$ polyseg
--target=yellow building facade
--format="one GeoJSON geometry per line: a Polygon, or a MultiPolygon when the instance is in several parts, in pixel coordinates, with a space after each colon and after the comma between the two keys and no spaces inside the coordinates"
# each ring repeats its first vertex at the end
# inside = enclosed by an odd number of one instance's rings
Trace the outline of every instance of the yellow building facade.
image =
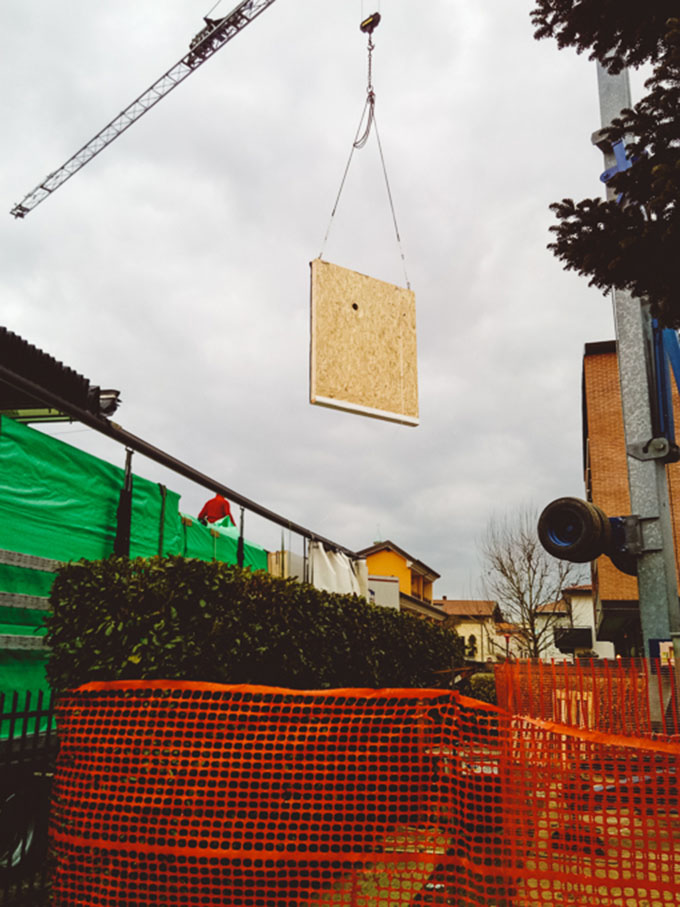
{"type": "Polygon", "coordinates": [[[360,556],[366,559],[369,576],[369,586],[371,577],[393,577],[398,580],[399,588],[400,609],[438,620],[444,620],[445,613],[433,603],[433,586],[439,574],[421,561],[413,557],[390,540],[382,542],[376,542],[371,546],[357,552],[360,556]]]}

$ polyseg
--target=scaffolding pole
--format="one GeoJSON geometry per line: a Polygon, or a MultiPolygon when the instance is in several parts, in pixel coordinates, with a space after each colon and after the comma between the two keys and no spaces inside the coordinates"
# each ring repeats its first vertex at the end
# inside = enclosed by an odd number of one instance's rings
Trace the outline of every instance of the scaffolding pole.
{"type": "MultiPolygon", "coordinates": [[[[625,291],[613,289],[613,305],[628,472],[631,512],[639,517],[642,542],[637,564],[640,612],[645,657],[650,658],[657,642],[673,640],[676,678],[680,680],[680,616],[673,532],[666,467],[668,448],[667,438],[655,437],[652,402],[655,391],[653,384],[654,366],[651,339],[652,331],[649,305],[625,291]]],[[[597,74],[602,129],[609,126],[624,108],[632,107],[628,71],[613,75],[598,63],[597,74]]],[[[613,147],[597,131],[592,140],[603,151],[606,170],[617,166],[613,147]]],[[[606,197],[611,200],[616,195],[608,184],[606,197]]]]}

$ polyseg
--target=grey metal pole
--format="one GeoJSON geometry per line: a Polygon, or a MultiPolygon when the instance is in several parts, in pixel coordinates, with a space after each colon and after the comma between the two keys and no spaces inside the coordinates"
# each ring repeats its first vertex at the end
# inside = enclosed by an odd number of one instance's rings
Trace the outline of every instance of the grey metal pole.
{"type": "MultiPolygon", "coordinates": [[[[651,382],[652,368],[650,343],[651,321],[648,306],[626,291],[613,290],[613,303],[632,515],[639,516],[642,540],[638,564],[638,580],[641,622],[646,657],[650,657],[650,641],[673,639],[676,673],[680,676],[680,612],[676,574],[676,564],[665,458],[668,446],[664,438],[653,438],[652,395],[655,391],[651,382]]],[[[608,126],[623,108],[632,106],[628,71],[613,76],[598,63],[598,85],[602,128],[608,126]]],[[[612,149],[597,132],[592,139],[603,150],[607,170],[616,163],[612,149]]],[[[607,186],[607,198],[613,198],[613,190],[607,186]]]]}

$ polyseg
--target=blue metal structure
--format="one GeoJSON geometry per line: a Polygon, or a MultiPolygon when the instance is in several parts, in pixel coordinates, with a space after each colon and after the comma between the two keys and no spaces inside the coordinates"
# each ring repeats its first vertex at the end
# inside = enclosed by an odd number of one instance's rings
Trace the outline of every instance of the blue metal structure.
{"type": "MultiPolygon", "coordinates": [[[[652,415],[654,426],[654,437],[664,437],[670,444],[669,462],[680,459],[680,453],[675,446],[675,431],[670,374],[672,370],[676,385],[680,391],[680,344],[676,330],[661,327],[657,319],[651,319],[651,339],[655,394],[652,403],[652,415]]],[[[624,140],[620,140],[611,144],[611,152],[615,159],[615,163],[601,174],[600,180],[607,185],[617,174],[630,170],[638,158],[628,156],[624,140]]],[[[622,203],[624,193],[619,193],[615,199],[618,204],[622,203]]]]}

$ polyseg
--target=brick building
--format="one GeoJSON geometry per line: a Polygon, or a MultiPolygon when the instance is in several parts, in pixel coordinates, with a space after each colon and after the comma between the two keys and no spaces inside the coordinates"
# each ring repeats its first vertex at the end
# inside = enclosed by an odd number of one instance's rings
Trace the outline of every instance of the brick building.
{"type": "MultiPolygon", "coordinates": [[[[609,517],[629,515],[631,510],[628,486],[627,461],[615,341],[586,344],[583,362],[583,431],[586,498],[601,507],[609,517]]],[[[593,588],[597,639],[614,643],[618,656],[643,655],[637,579],[618,570],[605,555],[593,564],[593,588]]],[[[680,545],[680,462],[667,466],[675,542],[676,558],[680,545]]],[[[680,401],[675,386],[673,392],[676,430],[680,436],[680,401]]]]}

